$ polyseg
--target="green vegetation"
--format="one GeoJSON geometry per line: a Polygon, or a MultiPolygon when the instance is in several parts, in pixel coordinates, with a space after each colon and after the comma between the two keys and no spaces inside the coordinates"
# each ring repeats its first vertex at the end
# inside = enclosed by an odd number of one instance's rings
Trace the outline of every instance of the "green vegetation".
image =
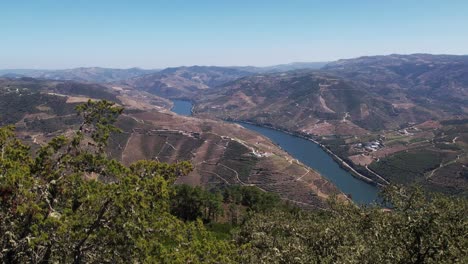
{"type": "Polygon", "coordinates": [[[65,82],[58,84],[55,88],[55,90],[60,93],[80,95],[87,96],[93,98],[98,98],[120,103],[120,101],[115,94],[109,91],[102,86],[93,84],[85,84],[77,82],[65,82]]]}
{"type": "Polygon", "coordinates": [[[15,137],[13,127],[0,128],[0,258],[3,263],[466,263],[468,259],[468,199],[422,193],[418,188],[404,189],[392,186],[383,192],[383,202],[392,206],[390,210],[377,207],[360,207],[350,203],[332,200],[327,210],[308,211],[286,205],[276,195],[264,192],[255,187],[233,186],[211,191],[196,187],[174,185],[175,179],[187,174],[192,168],[188,162],[169,164],[143,160],[127,166],[105,155],[105,149],[110,135],[118,130],[113,124],[123,110],[106,101],[90,102],[77,107],[81,123],[78,130],[69,138],[60,135],[34,153],[15,137]]]}
{"type": "Polygon", "coordinates": [[[27,114],[37,113],[41,112],[37,107],[43,106],[49,108],[48,114],[53,114],[62,115],[74,113],[72,105],[66,103],[66,98],[62,97],[44,94],[27,89],[24,88],[20,89],[16,93],[16,88],[0,88],[0,96],[3,98],[0,101],[0,125],[3,125],[15,123],[19,121],[27,114]]]}
{"type": "Polygon", "coordinates": [[[423,142],[427,140],[426,138],[411,138],[409,141],[409,143],[416,143],[423,142]]]}
{"type": "Polygon", "coordinates": [[[184,162],[171,165],[146,161],[138,162],[128,167],[106,157],[103,150],[110,132],[117,129],[111,124],[122,110],[105,101],[95,103],[89,102],[79,107],[83,122],[73,138],[57,137],[31,156],[27,147],[15,139],[12,127],[5,127],[0,130],[0,146],[2,154],[0,158],[0,248],[0,257],[3,263],[93,263],[172,262],[181,263],[191,262],[204,263],[221,262],[225,263],[231,260],[232,245],[226,242],[216,240],[203,226],[200,222],[184,222],[171,215],[169,209],[170,186],[178,176],[186,174],[191,168],[190,164],[184,162]]]}
{"type": "Polygon", "coordinates": [[[340,138],[329,138],[321,140],[321,143],[325,146],[331,151],[337,155],[342,157],[346,157],[349,150],[349,146],[345,144],[345,143],[344,139],[340,138]]]}
{"type": "Polygon", "coordinates": [[[261,191],[258,187],[244,186],[229,186],[222,189],[215,189],[208,191],[200,187],[193,187],[186,185],[176,185],[172,187],[174,191],[171,197],[171,213],[185,221],[193,221],[197,219],[201,219],[206,223],[214,223],[221,220],[220,216],[229,217],[228,221],[233,225],[237,225],[240,211],[255,212],[265,212],[273,208],[279,207],[280,203],[280,197],[276,194],[261,191]],[[226,213],[223,209],[223,204],[229,207],[226,213]],[[234,210],[238,215],[233,215],[234,210]]]}
{"type": "Polygon", "coordinates": [[[295,78],[291,80],[285,81],[281,81],[279,85],[279,87],[288,87],[292,91],[288,96],[289,99],[297,100],[303,100],[309,96],[313,95],[318,93],[319,89],[319,80],[312,79],[307,76],[303,76],[295,78]]]}
{"type": "Polygon", "coordinates": [[[29,119],[25,119],[26,126],[29,131],[39,131],[47,133],[58,132],[56,131],[64,130],[78,123],[78,119],[74,116],[59,116],[55,117],[46,119],[40,119],[38,118],[30,120],[29,119]]]}
{"type": "Polygon", "coordinates": [[[393,205],[392,210],[384,210],[378,207],[364,208],[337,202],[331,202],[330,211],[320,212],[297,211],[293,212],[275,211],[256,215],[246,222],[236,237],[236,243],[246,246],[242,249],[241,260],[245,263],[464,263],[468,260],[467,219],[467,199],[454,199],[437,195],[429,197],[417,188],[406,190],[393,186],[384,191],[383,199],[393,205]]]}
{"type": "Polygon", "coordinates": [[[468,118],[463,118],[465,119],[458,119],[446,120],[439,122],[443,125],[461,125],[468,124],[468,118]]]}
{"type": "Polygon", "coordinates": [[[461,148],[456,145],[455,144],[442,142],[443,143],[435,143],[435,147],[442,150],[447,150],[458,151],[462,150],[461,148]]]}
{"type": "Polygon", "coordinates": [[[221,194],[204,191],[201,187],[193,187],[186,185],[176,185],[174,194],[171,198],[171,213],[176,216],[186,221],[194,221],[200,218],[207,222],[216,220],[222,211],[221,204],[222,206],[222,198],[221,194]]]}
{"type": "Polygon", "coordinates": [[[370,166],[371,170],[377,171],[384,177],[392,182],[404,184],[408,184],[417,182],[419,178],[423,177],[425,172],[429,171],[438,167],[443,160],[443,155],[439,152],[424,150],[417,150],[409,152],[401,152],[383,159],[377,162],[373,162],[370,166]]]}
{"type": "Polygon", "coordinates": [[[269,209],[278,207],[280,203],[280,199],[277,194],[264,192],[259,189],[255,187],[233,186],[224,189],[223,193],[224,201],[227,203],[231,203],[244,206],[251,210],[255,212],[264,212],[269,210],[269,209]]]}

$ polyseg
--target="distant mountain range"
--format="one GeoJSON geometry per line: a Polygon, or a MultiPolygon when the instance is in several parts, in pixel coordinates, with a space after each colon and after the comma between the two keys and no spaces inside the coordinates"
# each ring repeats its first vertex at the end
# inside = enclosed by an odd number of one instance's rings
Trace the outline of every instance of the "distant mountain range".
{"type": "Polygon", "coordinates": [[[206,66],[192,66],[190,67],[186,67],[168,68],[159,72],[129,79],[121,82],[122,85],[126,85],[137,89],[142,90],[161,96],[171,98],[183,98],[188,99],[196,95],[201,91],[227,83],[249,75],[253,75],[255,73],[249,71],[233,68],[206,66]]]}
{"type": "Polygon", "coordinates": [[[71,80],[85,82],[89,82],[104,83],[118,81],[127,79],[146,74],[157,72],[159,70],[146,70],[137,68],[123,69],[117,69],[94,67],[83,68],[68,69],[62,70],[25,70],[21,69],[17,70],[0,70],[0,76],[13,78],[28,77],[41,79],[58,80],[71,80]]]}
{"type": "Polygon", "coordinates": [[[168,68],[158,72],[151,74],[140,76],[123,81],[122,84],[152,93],[161,96],[171,98],[181,98],[190,99],[201,92],[212,88],[217,87],[236,80],[240,78],[262,73],[271,73],[296,70],[301,69],[318,69],[326,65],[326,63],[318,62],[310,63],[295,63],[279,65],[267,67],[255,67],[251,66],[241,67],[227,67],[205,66],[197,66],[168,68]]]}
{"type": "Polygon", "coordinates": [[[324,62],[300,62],[264,67],[255,67],[251,66],[239,67],[228,67],[198,66],[167,68],[163,70],[157,69],[153,69],[147,70],[138,68],[120,69],[93,67],[83,67],[71,69],[56,70],[28,69],[10,69],[0,70],[0,77],[18,78],[27,77],[55,80],[71,80],[85,82],[106,83],[117,82],[155,73],[162,72],[160,75],[147,76],[141,79],[130,80],[129,82],[133,84],[138,85],[145,89],[154,90],[163,89],[165,80],[167,80],[169,87],[171,82],[178,83],[185,87],[193,86],[198,87],[217,85],[223,82],[219,79],[223,79],[227,75],[226,80],[231,80],[231,77],[241,77],[249,74],[287,71],[301,69],[317,69],[327,64],[324,62]],[[148,87],[148,82],[157,82],[161,82],[161,85],[153,87],[148,87]],[[169,80],[171,74],[177,75],[176,80],[169,80]],[[199,76],[202,79],[197,79],[200,74],[205,74],[205,76],[199,76]],[[186,75],[180,75],[183,71],[186,75]]]}
{"type": "Polygon", "coordinates": [[[327,65],[329,63],[327,62],[292,62],[294,63],[276,65],[272,66],[260,67],[249,66],[239,67],[231,67],[233,68],[242,70],[255,73],[269,73],[282,72],[295,70],[310,69],[319,69],[327,65]]]}

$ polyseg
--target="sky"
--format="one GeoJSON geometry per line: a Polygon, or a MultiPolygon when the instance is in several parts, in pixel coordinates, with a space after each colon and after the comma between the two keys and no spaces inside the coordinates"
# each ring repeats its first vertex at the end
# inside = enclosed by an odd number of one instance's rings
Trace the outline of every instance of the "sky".
{"type": "Polygon", "coordinates": [[[447,54],[468,54],[468,0],[285,0],[281,1],[245,0],[78,0],[0,0],[0,69],[57,69],[94,66],[118,68],[161,68],[186,65],[217,65],[222,66],[245,65],[263,66],[295,62],[330,61],[337,59],[371,55],[422,53],[447,54]]]}

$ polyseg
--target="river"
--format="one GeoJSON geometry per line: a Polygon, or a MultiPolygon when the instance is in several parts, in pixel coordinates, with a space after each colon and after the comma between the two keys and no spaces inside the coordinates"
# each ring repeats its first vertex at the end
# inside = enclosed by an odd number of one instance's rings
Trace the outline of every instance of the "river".
{"type": "Polygon", "coordinates": [[[192,114],[192,104],[190,101],[180,100],[173,100],[174,105],[171,111],[176,113],[180,115],[189,116],[193,115],[192,114]]]}
{"type": "MultiPolygon", "coordinates": [[[[353,201],[360,204],[369,204],[373,202],[377,199],[378,189],[376,186],[369,184],[354,177],[347,171],[342,168],[337,162],[318,145],[314,142],[279,131],[272,129],[244,123],[240,123],[243,127],[257,132],[267,137],[286,151],[292,156],[301,162],[317,171],[323,176],[332,182],[343,192],[350,195],[353,201]]],[[[172,111],[180,115],[191,116],[192,105],[189,101],[174,100],[174,106],[172,111]]]]}

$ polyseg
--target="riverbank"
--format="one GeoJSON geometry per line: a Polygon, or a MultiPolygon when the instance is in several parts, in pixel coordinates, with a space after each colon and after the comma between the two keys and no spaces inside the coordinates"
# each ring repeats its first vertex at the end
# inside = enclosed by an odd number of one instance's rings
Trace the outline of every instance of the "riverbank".
{"type": "MultiPolygon", "coordinates": [[[[296,132],[283,129],[269,125],[262,124],[258,124],[254,122],[229,119],[223,121],[237,121],[247,129],[261,134],[290,155],[308,167],[316,171],[335,185],[340,191],[359,204],[371,204],[378,200],[378,196],[380,184],[372,179],[361,174],[343,160],[324,145],[309,136],[296,132]]],[[[186,101],[176,101],[177,104],[185,107],[185,112],[191,112],[195,117],[197,116],[196,109],[186,101]]],[[[191,115],[186,113],[185,115],[191,115]]]]}
{"type": "Polygon", "coordinates": [[[247,129],[254,131],[268,138],[275,144],[305,165],[316,171],[331,182],[354,201],[360,203],[372,204],[378,197],[379,190],[376,184],[366,181],[355,176],[328,152],[323,149],[320,145],[302,136],[295,136],[292,132],[287,133],[277,129],[268,128],[265,126],[261,126],[245,123],[237,123],[247,129]]]}
{"type": "Polygon", "coordinates": [[[292,131],[287,130],[269,125],[254,123],[256,122],[245,121],[230,119],[226,119],[225,121],[238,123],[241,124],[243,123],[252,125],[266,128],[271,129],[297,137],[313,142],[326,152],[329,156],[339,164],[341,168],[342,168],[348,172],[354,177],[367,183],[373,185],[377,187],[383,187],[384,185],[373,180],[355,170],[354,168],[324,145],[319,142],[315,139],[298,132],[292,131]]]}

